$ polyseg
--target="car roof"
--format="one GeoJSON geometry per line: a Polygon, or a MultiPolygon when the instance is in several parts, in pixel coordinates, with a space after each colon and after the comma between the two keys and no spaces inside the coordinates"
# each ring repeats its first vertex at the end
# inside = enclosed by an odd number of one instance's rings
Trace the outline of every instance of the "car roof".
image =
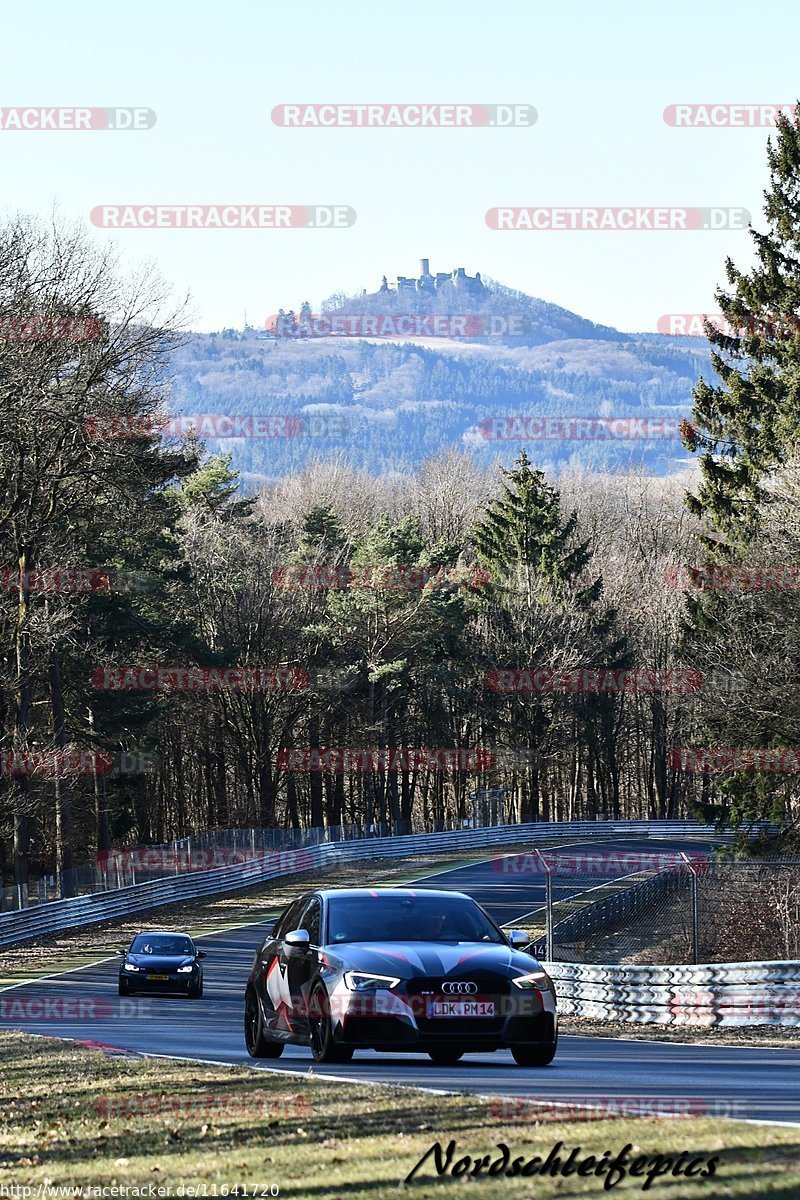
{"type": "Polygon", "coordinates": [[[456,899],[467,900],[473,903],[472,898],[462,892],[422,887],[418,888],[407,888],[381,887],[371,888],[362,887],[358,888],[321,889],[314,893],[325,899],[329,899],[337,897],[356,898],[361,898],[366,901],[387,896],[402,896],[415,898],[420,895],[442,899],[456,899]]]}
{"type": "Polygon", "coordinates": [[[143,930],[134,935],[134,937],[145,936],[169,936],[184,937],[192,940],[191,935],[183,931],[157,929],[153,930],[143,930]]]}

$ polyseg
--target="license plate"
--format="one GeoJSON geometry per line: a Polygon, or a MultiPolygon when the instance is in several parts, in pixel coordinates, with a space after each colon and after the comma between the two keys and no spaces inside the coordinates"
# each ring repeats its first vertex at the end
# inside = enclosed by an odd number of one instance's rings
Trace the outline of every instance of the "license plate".
{"type": "Polygon", "coordinates": [[[432,1018],[458,1018],[495,1017],[495,1005],[493,1001],[438,998],[428,1002],[428,1016],[432,1018]]]}
{"type": "Polygon", "coordinates": [[[150,982],[152,980],[159,981],[168,981],[170,977],[165,974],[148,974],[147,978],[150,982]]]}

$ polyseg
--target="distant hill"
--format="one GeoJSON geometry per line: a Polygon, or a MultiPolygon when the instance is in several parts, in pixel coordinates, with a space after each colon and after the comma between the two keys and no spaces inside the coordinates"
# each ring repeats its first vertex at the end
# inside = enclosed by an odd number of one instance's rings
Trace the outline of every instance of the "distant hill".
{"type": "Polygon", "coordinates": [[[479,297],[447,284],[432,297],[397,293],[330,297],[319,314],[283,316],[278,337],[253,329],[191,335],[174,356],[172,408],[176,414],[282,414],[295,418],[287,437],[209,440],[209,448],[230,450],[245,479],[253,484],[296,470],[312,457],[334,454],[375,473],[414,468],[425,456],[457,443],[482,459],[512,461],[523,444],[536,463],[554,470],[573,462],[610,470],[635,461],[657,474],[673,470],[687,460],[678,438],[642,437],[666,422],[671,429],[690,414],[692,387],[699,374],[712,378],[706,339],[648,333],[631,335],[594,323],[557,306],[487,281],[479,297]],[[535,427],[513,425],[501,419],[514,416],[540,419],[535,427]],[[369,336],[348,336],[329,331],[339,327],[369,336]],[[558,419],[581,418],[582,425],[557,424],[558,419]],[[515,434],[513,441],[491,435],[498,432],[515,434]],[[550,435],[540,441],[529,435],[544,431],[550,435]]]}
{"type": "Polygon", "coordinates": [[[442,284],[434,293],[392,290],[385,292],[347,296],[341,294],[329,298],[322,306],[322,314],[333,316],[339,314],[363,314],[386,318],[386,324],[391,331],[394,318],[402,314],[413,314],[421,318],[439,316],[441,328],[457,330],[460,318],[466,317],[466,341],[481,343],[515,345],[538,345],[564,339],[621,340],[625,337],[613,328],[596,324],[558,306],[506,287],[492,280],[483,280],[479,292],[451,283],[442,284]]]}

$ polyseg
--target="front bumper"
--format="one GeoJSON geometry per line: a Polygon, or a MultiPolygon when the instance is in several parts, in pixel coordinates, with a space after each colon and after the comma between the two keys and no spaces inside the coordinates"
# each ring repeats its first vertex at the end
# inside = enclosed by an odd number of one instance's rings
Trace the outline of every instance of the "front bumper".
{"type": "Polygon", "coordinates": [[[167,979],[158,979],[148,978],[146,973],[137,973],[120,971],[119,978],[121,987],[130,992],[175,992],[180,993],[187,992],[198,984],[200,976],[197,972],[181,975],[170,974],[167,979]]]}
{"type": "Polygon", "coordinates": [[[556,1037],[557,1017],[554,1000],[548,991],[521,991],[512,985],[497,984],[489,991],[483,990],[476,999],[493,1001],[493,1016],[455,1016],[441,1017],[432,1015],[431,1003],[436,994],[424,979],[404,987],[372,993],[347,992],[343,985],[331,995],[331,1016],[335,1040],[344,1046],[380,1050],[403,1049],[425,1050],[450,1045],[461,1047],[465,1050],[488,1051],[520,1045],[550,1045],[556,1037]]]}

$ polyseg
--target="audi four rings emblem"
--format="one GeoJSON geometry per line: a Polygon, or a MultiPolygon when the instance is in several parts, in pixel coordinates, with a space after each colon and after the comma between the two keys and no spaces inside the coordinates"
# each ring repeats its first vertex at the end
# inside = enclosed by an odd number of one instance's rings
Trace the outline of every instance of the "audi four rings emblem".
{"type": "Polygon", "coordinates": [[[449,981],[442,984],[442,992],[446,994],[473,994],[477,993],[478,987],[475,982],[457,981],[449,981]]]}

